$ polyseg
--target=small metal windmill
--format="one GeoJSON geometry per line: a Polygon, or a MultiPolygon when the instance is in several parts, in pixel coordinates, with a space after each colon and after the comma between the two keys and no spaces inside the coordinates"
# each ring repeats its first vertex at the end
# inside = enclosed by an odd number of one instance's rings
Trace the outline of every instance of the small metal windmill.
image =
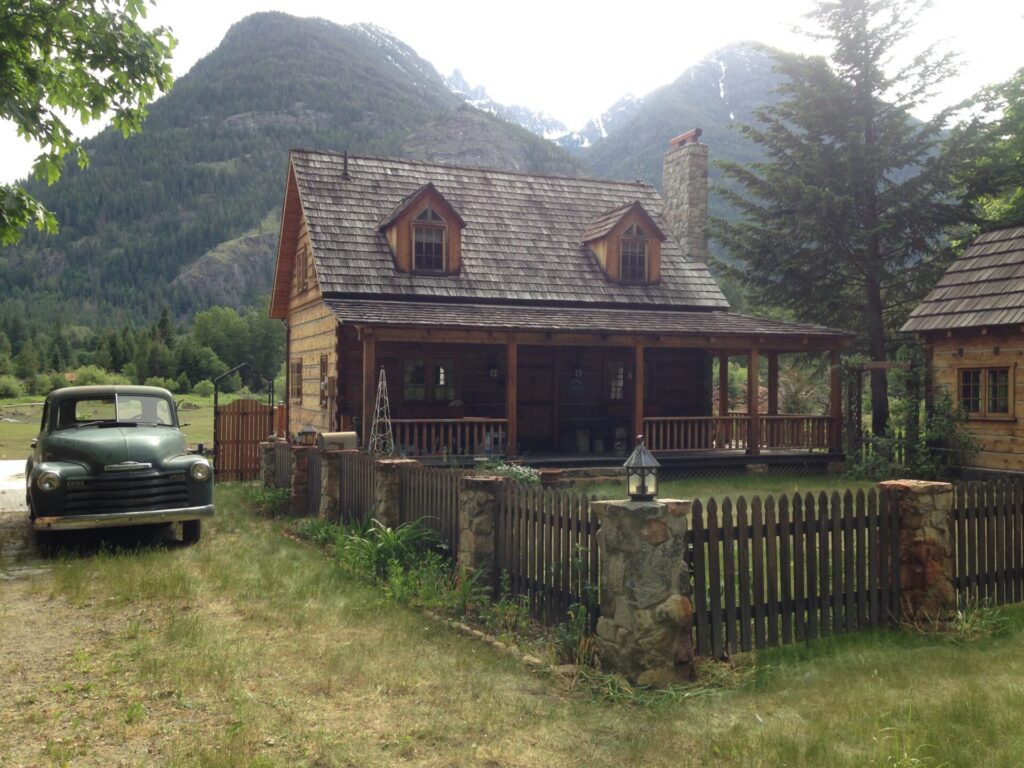
{"type": "Polygon", "coordinates": [[[385,371],[382,365],[380,372],[369,446],[369,453],[389,456],[394,454],[395,448],[391,422],[389,402],[385,371]]]}

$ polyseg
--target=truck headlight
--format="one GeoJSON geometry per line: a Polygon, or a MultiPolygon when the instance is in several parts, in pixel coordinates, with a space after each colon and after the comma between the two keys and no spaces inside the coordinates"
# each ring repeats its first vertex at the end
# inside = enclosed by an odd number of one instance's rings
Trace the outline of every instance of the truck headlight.
{"type": "Polygon", "coordinates": [[[211,470],[209,464],[205,462],[197,462],[190,466],[190,475],[193,480],[199,482],[204,482],[210,479],[211,475],[211,470]]]}
{"type": "Polygon", "coordinates": [[[61,482],[61,476],[55,471],[48,470],[39,474],[36,481],[36,485],[41,491],[50,492],[57,490],[60,486],[61,482]]]}

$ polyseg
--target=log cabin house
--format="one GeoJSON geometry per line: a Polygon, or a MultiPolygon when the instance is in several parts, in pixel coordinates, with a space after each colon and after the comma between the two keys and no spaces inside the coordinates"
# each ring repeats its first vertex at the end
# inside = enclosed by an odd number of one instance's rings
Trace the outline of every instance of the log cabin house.
{"type": "Polygon", "coordinates": [[[979,444],[979,452],[968,462],[972,468],[994,471],[1024,471],[1024,380],[1016,374],[1024,355],[1024,227],[1011,227],[988,232],[977,237],[951,266],[924,300],[913,310],[901,330],[921,335],[927,347],[929,399],[945,391],[967,416],[967,426],[979,444]]]}
{"type": "Polygon", "coordinates": [[[397,452],[407,455],[623,455],[641,433],[652,450],[665,453],[727,451],[755,454],[766,448],[840,453],[839,375],[835,363],[850,334],[838,330],[735,314],[706,266],[707,149],[697,129],[673,140],[664,161],[665,200],[647,183],[547,176],[306,150],[291,151],[270,315],[287,326],[289,437],[303,429],[357,431],[364,446],[368,442],[380,369],[385,370],[397,452]],[[827,414],[778,413],[779,354],[817,353],[831,356],[831,407],[827,414]],[[726,392],[729,357],[748,358],[748,411],[730,414],[726,397],[713,414],[713,359],[718,358],[720,387],[726,392]],[[767,413],[758,412],[759,360],[767,358],[767,413]]]}

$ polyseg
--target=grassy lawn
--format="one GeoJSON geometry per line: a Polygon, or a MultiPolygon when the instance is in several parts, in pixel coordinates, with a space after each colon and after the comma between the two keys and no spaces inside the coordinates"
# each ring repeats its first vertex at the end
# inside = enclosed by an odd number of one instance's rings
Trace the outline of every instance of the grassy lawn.
{"type": "Polygon", "coordinates": [[[1007,609],[1005,630],[984,640],[964,644],[902,632],[873,632],[766,652],[736,660],[736,669],[716,676],[732,682],[667,695],[630,697],[604,681],[608,695],[527,669],[506,655],[386,599],[380,592],[338,570],[319,550],[281,535],[281,524],[255,518],[245,510],[239,485],[218,488],[218,512],[197,548],[155,546],[132,552],[102,550],[55,559],[50,573],[0,584],[0,670],[6,686],[0,710],[0,765],[337,766],[978,766],[1017,766],[1024,751],[1024,608],[1007,609]]]}

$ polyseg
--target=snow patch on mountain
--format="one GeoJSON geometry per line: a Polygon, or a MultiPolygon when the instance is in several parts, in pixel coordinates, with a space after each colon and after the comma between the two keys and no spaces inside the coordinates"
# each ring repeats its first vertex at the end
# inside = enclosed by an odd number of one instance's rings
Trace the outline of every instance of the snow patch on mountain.
{"type": "Polygon", "coordinates": [[[536,112],[522,105],[507,105],[499,103],[490,97],[483,86],[471,86],[459,69],[455,69],[451,75],[445,78],[446,85],[452,92],[474,107],[520,126],[545,139],[556,141],[570,132],[562,122],[543,112],[536,112]]]}

